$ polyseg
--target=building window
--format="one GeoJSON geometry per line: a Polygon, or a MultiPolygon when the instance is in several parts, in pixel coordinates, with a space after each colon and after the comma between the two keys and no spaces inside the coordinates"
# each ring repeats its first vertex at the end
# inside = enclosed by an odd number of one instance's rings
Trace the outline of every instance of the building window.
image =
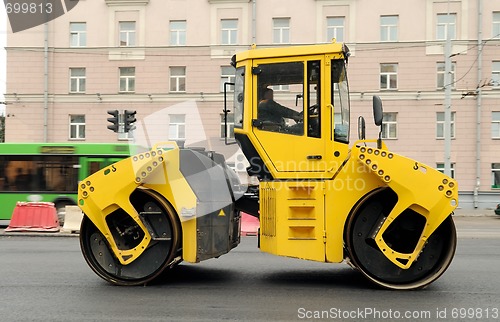
{"type": "Polygon", "coordinates": [[[492,125],[491,123],[492,138],[499,139],[500,139],[500,112],[492,112],[492,125]]]}
{"type": "Polygon", "coordinates": [[[86,45],[86,23],[84,22],[73,22],[71,23],[70,24],[70,47],[85,47],[86,45]]]}
{"type": "Polygon", "coordinates": [[[129,92],[135,92],[135,67],[120,67],[119,70],[120,75],[119,76],[119,91],[124,93],[129,92]]]}
{"type": "Polygon", "coordinates": [[[337,42],[344,42],[344,34],[345,26],[344,28],[345,22],[345,17],[327,17],[327,42],[330,42],[335,38],[337,42]]]}
{"type": "Polygon", "coordinates": [[[397,41],[398,39],[398,23],[399,17],[397,16],[381,16],[380,19],[380,40],[383,41],[397,41]]]}
{"type": "Polygon", "coordinates": [[[85,139],[85,115],[70,115],[70,129],[69,138],[72,139],[85,139]]]}
{"type": "Polygon", "coordinates": [[[186,67],[170,67],[170,92],[185,92],[186,90],[186,67]]]}
{"type": "Polygon", "coordinates": [[[387,139],[397,139],[397,113],[391,112],[389,113],[383,113],[382,134],[382,138],[387,139]]]}
{"type": "Polygon", "coordinates": [[[170,21],[170,45],[173,46],[182,46],[186,45],[186,33],[187,25],[186,21],[170,21]]]}
{"type": "Polygon", "coordinates": [[[500,188],[500,163],[492,163],[492,188],[500,188]]]}
{"type": "Polygon", "coordinates": [[[73,93],[81,93],[85,92],[86,78],[86,69],[84,68],[70,68],[70,92],[73,93]]]}
{"type": "Polygon", "coordinates": [[[224,114],[220,115],[221,124],[220,137],[222,138],[226,138],[225,134],[226,134],[228,138],[234,138],[234,114],[232,113],[228,113],[227,116],[227,133],[225,133],[225,127],[224,114]]]}
{"type": "MultiPolygon", "coordinates": [[[[444,133],[445,117],[445,113],[443,112],[437,112],[437,129],[436,138],[439,139],[444,139],[444,133]]],[[[451,112],[451,120],[450,124],[451,130],[451,138],[455,138],[455,112],[451,112]]]]}
{"type": "Polygon", "coordinates": [[[492,67],[491,84],[492,86],[497,88],[500,87],[500,61],[493,61],[492,63],[492,67]]]}
{"type": "Polygon", "coordinates": [[[221,22],[221,44],[226,45],[233,45],[237,44],[238,21],[237,19],[222,19],[221,22]]]}
{"type": "Polygon", "coordinates": [[[500,39],[500,12],[493,12],[492,29],[492,38],[500,39]]]}
{"type": "Polygon", "coordinates": [[[169,116],[170,120],[169,125],[169,139],[174,140],[181,140],[186,138],[185,133],[186,135],[186,128],[185,115],[183,114],[172,114],[170,115],[169,116]]]}
{"type": "Polygon", "coordinates": [[[448,36],[452,40],[456,39],[456,14],[454,13],[452,14],[437,14],[437,19],[436,40],[446,40],[448,36]]]}
{"type": "MultiPolygon", "coordinates": [[[[230,83],[234,83],[235,81],[235,70],[233,67],[227,66],[222,66],[221,69],[221,92],[224,92],[224,83],[228,82],[230,83]]],[[[233,90],[233,86],[229,86],[227,89],[228,91],[232,91],[233,90]]]]}
{"type": "Polygon", "coordinates": [[[278,44],[286,44],[290,43],[290,18],[273,18],[273,43],[278,44]]]}
{"type": "MultiPolygon", "coordinates": [[[[444,173],[445,171],[445,164],[443,163],[437,163],[436,166],[436,168],[439,172],[444,173]]],[[[450,168],[451,178],[455,178],[455,165],[454,163],[450,163],[450,168]]]]}
{"type": "Polygon", "coordinates": [[[380,89],[383,90],[393,90],[397,89],[397,74],[398,64],[381,64],[380,67],[380,89]]]}
{"type": "MultiPolygon", "coordinates": [[[[446,84],[445,83],[445,63],[443,62],[438,62],[437,65],[437,88],[440,89],[444,89],[446,84]]],[[[451,73],[450,84],[452,88],[455,88],[455,75],[456,63],[453,62],[451,65],[451,73]]]]}
{"type": "Polygon", "coordinates": [[[281,85],[277,85],[269,86],[269,88],[271,88],[276,92],[285,92],[290,91],[290,85],[286,84],[279,84],[281,85]]]}
{"type": "Polygon", "coordinates": [[[126,47],[131,46],[135,46],[136,44],[136,23],[132,21],[127,21],[125,22],[119,22],[119,46],[126,47]]]}

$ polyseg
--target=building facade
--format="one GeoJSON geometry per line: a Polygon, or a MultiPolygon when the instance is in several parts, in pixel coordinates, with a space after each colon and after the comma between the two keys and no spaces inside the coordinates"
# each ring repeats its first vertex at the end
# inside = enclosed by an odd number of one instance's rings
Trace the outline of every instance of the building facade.
{"type": "MultiPolygon", "coordinates": [[[[350,47],[349,74],[351,97],[351,133],[353,142],[358,115],[372,121],[372,95],[380,95],[384,104],[384,121],[382,135],[390,149],[440,169],[445,169],[445,86],[451,86],[451,150],[450,157],[451,173],[459,182],[461,208],[489,208],[500,202],[500,2],[491,0],[211,0],[80,0],[72,10],[46,24],[16,33],[8,32],[7,45],[6,142],[66,142],[70,141],[109,142],[132,140],[149,144],[157,141],[178,140],[189,146],[201,146],[225,153],[231,163],[237,164],[241,158],[235,145],[225,146],[223,120],[224,82],[232,80],[234,71],[229,64],[232,55],[255,44],[260,47],[323,43],[332,41],[344,42],[350,47]],[[107,110],[137,110],[137,130],[132,135],[107,131],[107,110]],[[450,84],[445,84],[445,45],[448,38],[451,42],[450,84]]],[[[367,137],[378,137],[378,129],[368,121],[367,137]]],[[[286,88],[277,95],[286,96],[286,88]]]]}

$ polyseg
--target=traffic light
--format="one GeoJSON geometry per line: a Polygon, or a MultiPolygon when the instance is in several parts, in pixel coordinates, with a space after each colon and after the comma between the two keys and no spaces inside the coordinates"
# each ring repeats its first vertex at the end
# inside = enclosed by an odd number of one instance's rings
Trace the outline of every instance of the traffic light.
{"type": "Polygon", "coordinates": [[[137,121],[135,117],[136,111],[133,111],[125,110],[124,115],[124,132],[126,133],[131,131],[135,129],[136,127],[132,124],[137,121]]]}
{"type": "Polygon", "coordinates": [[[110,118],[107,118],[107,121],[113,123],[111,124],[106,127],[114,132],[118,132],[119,128],[119,111],[117,110],[108,110],[107,112],[108,114],[114,116],[110,118]]]}

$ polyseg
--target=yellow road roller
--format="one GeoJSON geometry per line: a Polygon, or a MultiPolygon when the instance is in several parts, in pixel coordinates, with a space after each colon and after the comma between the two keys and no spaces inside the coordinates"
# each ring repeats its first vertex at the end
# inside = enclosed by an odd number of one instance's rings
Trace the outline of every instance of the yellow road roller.
{"type": "MultiPolygon", "coordinates": [[[[343,43],[271,48],[253,49],[235,54],[231,62],[235,69],[235,77],[228,95],[233,95],[231,108],[225,107],[225,114],[234,114],[234,137],[248,161],[247,174],[254,178],[255,185],[244,186],[219,153],[200,149],[179,148],[174,142],[160,142],[144,151],[100,170],[79,183],[78,202],[85,215],[80,230],[81,249],[88,264],[103,279],[117,285],[139,285],[147,283],[182,261],[194,263],[223,255],[238,245],[240,240],[240,213],[245,212],[260,219],[258,245],[261,251],[275,255],[329,263],[347,262],[380,287],[397,290],[422,288],[435,280],[447,269],[453,258],[457,240],[452,214],[458,203],[458,186],[455,180],[427,165],[390,151],[381,138],[365,139],[365,119],[358,119],[358,141],[350,142],[351,121],[347,75],[349,50],[343,43]]],[[[374,125],[382,126],[382,102],[376,95],[373,99],[374,125]]]]}

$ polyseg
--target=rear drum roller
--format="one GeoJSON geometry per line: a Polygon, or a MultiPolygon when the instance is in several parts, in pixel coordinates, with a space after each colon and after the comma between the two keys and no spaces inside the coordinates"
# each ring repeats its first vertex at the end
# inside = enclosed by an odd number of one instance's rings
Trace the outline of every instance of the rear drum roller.
{"type": "MultiPolygon", "coordinates": [[[[147,283],[159,275],[166,268],[174,264],[174,260],[180,247],[181,231],[175,212],[171,205],[155,193],[144,189],[138,189],[130,197],[132,204],[145,223],[154,232],[149,245],[140,256],[128,265],[121,264],[115,256],[105,238],[88,217],[84,216],[80,231],[80,245],[85,260],[95,273],[108,282],[119,285],[139,285],[147,283]]],[[[123,210],[119,209],[106,217],[106,221],[119,249],[123,250],[132,249],[142,240],[144,233],[140,227],[123,210]]]]}
{"type": "MultiPolygon", "coordinates": [[[[451,216],[447,217],[430,237],[416,261],[407,269],[400,268],[389,261],[377,246],[373,238],[374,233],[379,225],[388,214],[391,207],[382,203],[383,198],[371,198],[356,211],[348,222],[346,230],[346,246],[352,264],[357,268],[370,280],[376,284],[385,288],[402,290],[423,288],[441,276],[451,263],[456,247],[456,230],[451,216]]],[[[425,223],[425,218],[412,210],[407,209],[392,223],[384,233],[383,237],[387,244],[396,251],[404,253],[411,253],[415,247],[425,223]]]]}

